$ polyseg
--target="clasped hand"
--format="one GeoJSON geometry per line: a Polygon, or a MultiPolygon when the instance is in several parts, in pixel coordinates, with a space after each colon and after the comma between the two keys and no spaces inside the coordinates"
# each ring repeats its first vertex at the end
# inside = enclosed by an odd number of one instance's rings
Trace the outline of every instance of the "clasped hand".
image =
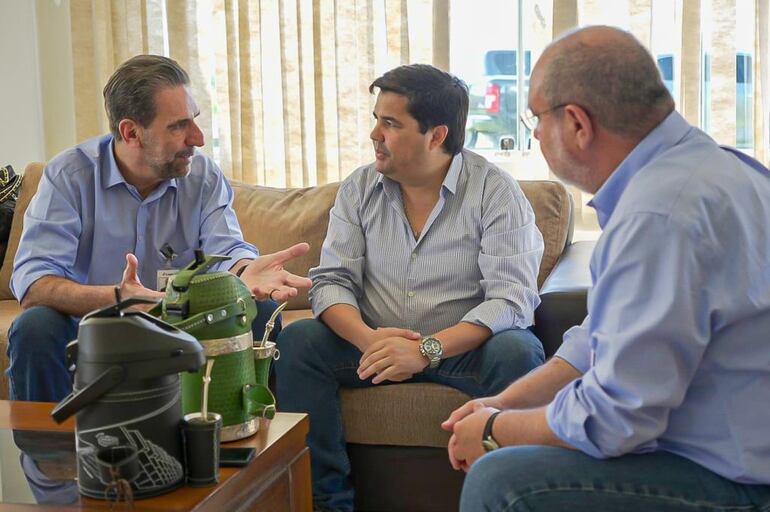
{"type": "Polygon", "coordinates": [[[485,453],[482,444],[483,431],[487,420],[492,413],[500,409],[501,405],[496,397],[491,397],[472,400],[455,410],[441,425],[443,429],[452,432],[448,445],[448,454],[451,465],[456,470],[462,469],[467,472],[472,464],[485,453]]]}
{"type": "Polygon", "coordinates": [[[393,328],[378,328],[373,333],[369,344],[362,355],[357,373],[360,379],[365,380],[373,376],[372,383],[377,384],[385,381],[400,382],[408,379],[425,368],[430,363],[420,352],[418,342],[421,338],[419,333],[407,329],[393,328]]]}

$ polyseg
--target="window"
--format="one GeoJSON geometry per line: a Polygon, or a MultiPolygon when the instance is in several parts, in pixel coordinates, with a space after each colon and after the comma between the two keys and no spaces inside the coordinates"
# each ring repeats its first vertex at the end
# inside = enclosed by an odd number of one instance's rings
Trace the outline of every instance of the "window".
{"type": "MultiPolygon", "coordinates": [[[[735,27],[735,146],[752,155],[754,147],[753,102],[753,58],[754,36],[754,3],[750,0],[736,0],[735,27]]],[[[713,70],[712,47],[716,21],[711,0],[703,0],[702,7],[702,76],[701,129],[714,135],[718,127],[713,125],[712,121],[714,93],[712,75],[713,70]]],[[[723,140],[717,135],[718,142],[729,143],[723,140]]]]}

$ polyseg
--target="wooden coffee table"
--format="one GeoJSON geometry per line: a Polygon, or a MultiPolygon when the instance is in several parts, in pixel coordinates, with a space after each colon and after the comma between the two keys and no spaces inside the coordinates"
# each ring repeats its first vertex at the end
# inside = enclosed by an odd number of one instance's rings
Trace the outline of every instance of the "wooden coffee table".
{"type": "MultiPolygon", "coordinates": [[[[133,510],[202,511],[228,512],[239,510],[282,511],[312,511],[312,504],[309,451],[304,442],[310,426],[306,414],[278,413],[272,421],[263,421],[257,434],[248,439],[230,443],[226,446],[251,446],[257,448],[257,457],[244,468],[221,468],[219,485],[201,488],[183,487],[161,496],[133,501],[133,510]]],[[[49,432],[74,432],[74,421],[69,420],[58,426],[49,415],[55,404],[47,403],[0,401],[0,429],[5,429],[6,438],[10,429],[49,432]]],[[[80,496],[77,501],[69,505],[55,505],[56,510],[130,510],[125,503],[114,504],[80,496]]],[[[5,511],[25,511],[50,508],[40,504],[8,503],[4,501],[0,506],[5,511]]],[[[5,467],[14,460],[5,461],[9,450],[2,446],[3,481],[7,480],[5,467]]],[[[15,464],[19,464],[17,451],[15,464]]],[[[1,495],[6,500],[7,492],[1,495]]]]}

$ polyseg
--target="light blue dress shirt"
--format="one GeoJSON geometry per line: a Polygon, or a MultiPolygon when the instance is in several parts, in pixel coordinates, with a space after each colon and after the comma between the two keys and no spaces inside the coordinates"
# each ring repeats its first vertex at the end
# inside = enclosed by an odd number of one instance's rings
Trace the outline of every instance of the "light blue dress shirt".
{"type": "Polygon", "coordinates": [[[313,283],[310,294],[313,311],[316,317],[333,304],[349,304],[359,309],[363,319],[370,327],[402,327],[429,335],[462,321],[485,326],[495,333],[508,329],[532,325],[534,310],[539,303],[537,275],[544,248],[542,236],[536,226],[532,208],[517,183],[512,177],[474,153],[464,151],[454,157],[442,186],[439,199],[422,230],[419,240],[415,239],[404,210],[399,184],[377,172],[373,164],[358,169],[342,183],[332,210],[327,235],[321,252],[320,265],[309,272],[313,283]]]}
{"type": "Polygon", "coordinates": [[[674,112],[647,136],[618,167],[591,201],[603,230],[590,262],[593,286],[588,300],[588,316],[582,325],[568,331],[557,354],[585,374],[561,390],[547,409],[547,421],[558,437],[595,458],[662,450],[681,455],[733,481],[752,484],[770,484],[770,179],[770,171],[743,154],[720,146],[674,112]]]}
{"type": "Polygon", "coordinates": [[[15,258],[11,286],[14,295],[21,300],[33,282],[46,275],[60,276],[81,284],[94,285],[119,284],[126,264],[125,255],[130,252],[137,256],[139,264],[138,274],[143,286],[155,289],[158,268],[182,268],[194,260],[194,249],[202,248],[205,253],[227,255],[233,259],[214,266],[212,270],[226,270],[241,258],[254,258],[259,254],[254,246],[244,241],[232,206],[233,192],[221,171],[212,160],[197,151],[193,156],[188,177],[165,180],[143,200],[134,186],[127,184],[114,159],[112,135],[91,139],[55,157],[46,165],[37,193],[25,212],[23,233],[15,258]],[[167,243],[179,255],[169,264],[159,251],[167,243]]]}

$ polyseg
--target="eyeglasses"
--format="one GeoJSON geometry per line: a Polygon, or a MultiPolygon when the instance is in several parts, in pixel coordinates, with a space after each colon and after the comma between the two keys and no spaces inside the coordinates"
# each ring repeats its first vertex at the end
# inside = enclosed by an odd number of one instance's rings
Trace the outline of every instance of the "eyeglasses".
{"type": "Polygon", "coordinates": [[[532,133],[536,129],[539,123],[540,117],[548,113],[555,111],[568,105],[568,103],[564,103],[566,104],[561,104],[536,114],[532,110],[528,108],[521,115],[521,120],[525,127],[529,129],[532,133]]]}

